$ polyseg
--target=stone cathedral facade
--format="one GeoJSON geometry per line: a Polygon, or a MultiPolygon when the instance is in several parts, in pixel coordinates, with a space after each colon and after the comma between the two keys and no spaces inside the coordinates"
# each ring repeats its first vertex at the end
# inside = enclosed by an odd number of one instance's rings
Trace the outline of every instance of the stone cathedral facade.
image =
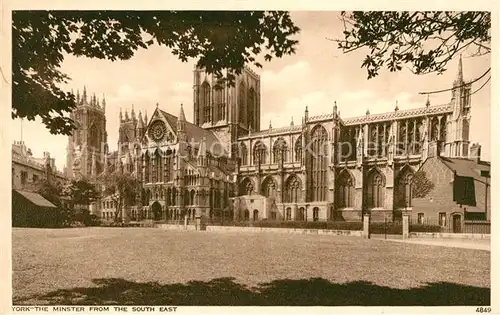
{"type": "MultiPolygon", "coordinates": [[[[470,84],[464,81],[461,60],[453,83],[450,100],[447,104],[433,105],[428,101],[419,108],[404,110],[395,109],[391,112],[347,118],[340,117],[336,104],[332,104],[331,111],[317,116],[310,116],[306,106],[302,122],[284,127],[261,129],[260,76],[246,68],[236,79],[234,87],[218,86],[215,77],[195,68],[193,85],[194,101],[194,123],[187,122],[181,104],[178,117],[162,110],[158,104],[150,119],[132,111],[130,115],[120,113],[118,151],[106,154],[102,164],[89,157],[100,148],[92,146],[97,138],[103,141],[102,150],[107,151],[104,109],[94,100],[87,106],[85,100],[74,115],[94,116],[98,119],[88,126],[84,117],[79,133],[71,137],[70,143],[73,149],[83,141],[93,150],[76,151],[68,160],[76,171],[91,175],[112,171],[129,172],[141,182],[138,203],[125,210],[127,220],[145,220],[166,221],[199,216],[215,219],[223,216],[237,220],[361,220],[363,213],[370,213],[374,220],[392,219],[412,210],[412,176],[426,159],[437,155],[455,158],[469,158],[469,132],[471,99],[470,84]]],[[[97,205],[104,219],[115,209],[105,199],[97,205]]]]}

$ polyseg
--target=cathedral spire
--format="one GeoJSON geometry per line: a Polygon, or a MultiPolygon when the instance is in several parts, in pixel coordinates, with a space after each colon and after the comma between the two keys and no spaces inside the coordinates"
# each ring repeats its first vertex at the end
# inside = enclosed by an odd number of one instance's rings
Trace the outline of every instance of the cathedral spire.
{"type": "Polygon", "coordinates": [[[143,128],[144,127],[144,123],[142,117],[142,113],[140,110],[138,114],[138,119],[137,128],[138,130],[143,128]]]}
{"type": "Polygon", "coordinates": [[[426,107],[429,107],[430,105],[429,93],[427,96],[426,107]]]}
{"type": "Polygon", "coordinates": [[[185,128],[185,123],[186,121],[184,112],[183,108],[183,104],[181,104],[180,113],[177,122],[177,126],[178,138],[182,140],[185,136],[184,132],[185,128]],[[181,134],[182,132],[182,136],[181,134]]]}
{"type": "Polygon", "coordinates": [[[77,105],[80,103],[80,98],[79,89],[77,89],[76,101],[77,105]]]}
{"type": "Polygon", "coordinates": [[[460,54],[458,65],[458,69],[456,78],[454,83],[456,84],[454,85],[461,85],[464,83],[463,78],[463,72],[462,59],[462,55],[460,54]]]}
{"type": "Polygon", "coordinates": [[[106,108],[106,103],[105,96],[103,93],[102,108],[104,112],[106,108]]]}
{"type": "Polygon", "coordinates": [[[96,106],[97,101],[96,96],[94,91],[91,102],[91,105],[96,106]]]}
{"type": "Polygon", "coordinates": [[[294,126],[293,116],[292,115],[291,120],[290,126],[294,126]]]}
{"type": "Polygon", "coordinates": [[[128,121],[129,119],[128,111],[126,108],[125,113],[125,121],[128,121]]]}
{"type": "Polygon", "coordinates": [[[198,152],[197,158],[197,162],[198,166],[205,166],[206,154],[206,141],[205,137],[202,137],[199,147],[198,152]]]}
{"type": "Polygon", "coordinates": [[[123,120],[122,108],[120,106],[119,117],[119,121],[122,122],[123,120]]]}
{"type": "Polygon", "coordinates": [[[185,115],[184,113],[183,104],[181,104],[180,113],[178,119],[181,121],[186,121],[185,115]]]}
{"type": "Polygon", "coordinates": [[[148,122],[147,112],[147,108],[145,111],[144,124],[147,125],[149,121],[148,122]]]}
{"type": "Polygon", "coordinates": [[[87,94],[86,87],[84,84],[84,88],[82,98],[82,102],[83,104],[87,103],[87,94]]]}
{"type": "Polygon", "coordinates": [[[136,118],[134,109],[134,105],[132,104],[131,116],[132,120],[134,120],[135,122],[136,118]]]}

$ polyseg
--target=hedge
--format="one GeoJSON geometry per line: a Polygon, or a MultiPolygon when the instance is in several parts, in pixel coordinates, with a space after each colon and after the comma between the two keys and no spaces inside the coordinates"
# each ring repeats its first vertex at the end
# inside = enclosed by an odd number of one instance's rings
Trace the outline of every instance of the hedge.
{"type": "Polygon", "coordinates": [[[418,224],[413,224],[409,226],[409,232],[440,232],[442,231],[442,227],[438,225],[418,224]]]}
{"type": "Polygon", "coordinates": [[[370,223],[370,233],[373,234],[391,234],[402,235],[402,223],[400,222],[372,222],[374,223],[370,223]]]}

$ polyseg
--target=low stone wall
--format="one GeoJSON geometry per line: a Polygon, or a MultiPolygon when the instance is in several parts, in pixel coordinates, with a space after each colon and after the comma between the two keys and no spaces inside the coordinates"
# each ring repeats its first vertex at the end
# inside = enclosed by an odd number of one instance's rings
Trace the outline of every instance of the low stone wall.
{"type": "MultiPolygon", "coordinates": [[[[362,237],[362,231],[342,230],[335,230],[313,229],[301,229],[279,228],[251,227],[225,226],[206,226],[205,229],[207,231],[219,231],[238,232],[261,233],[269,232],[271,233],[294,234],[313,234],[330,235],[349,236],[362,237]]],[[[175,230],[196,230],[196,225],[188,225],[186,228],[182,225],[158,224],[155,226],[162,229],[175,230]]]]}
{"type": "Polygon", "coordinates": [[[191,225],[183,226],[185,225],[167,224],[157,224],[154,226],[161,229],[172,230],[196,230],[196,226],[195,225],[191,225]]]}
{"type": "Polygon", "coordinates": [[[314,229],[301,229],[279,228],[253,227],[222,226],[207,226],[206,229],[208,231],[224,231],[241,232],[260,233],[264,232],[288,234],[311,234],[332,235],[351,236],[362,237],[362,231],[342,230],[336,230],[314,229]]]}
{"type": "Polygon", "coordinates": [[[438,238],[459,239],[490,239],[491,234],[483,234],[461,233],[441,233],[419,232],[410,232],[410,238],[438,238]]]}

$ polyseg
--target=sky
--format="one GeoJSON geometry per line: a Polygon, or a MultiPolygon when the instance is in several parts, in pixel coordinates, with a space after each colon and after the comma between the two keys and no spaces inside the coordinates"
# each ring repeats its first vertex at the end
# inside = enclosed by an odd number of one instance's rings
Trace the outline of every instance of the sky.
{"type": "MultiPolygon", "coordinates": [[[[457,72],[458,58],[448,63],[448,71],[441,75],[435,73],[418,76],[407,70],[394,73],[384,70],[377,77],[367,80],[366,69],[360,67],[366,52],[360,51],[344,54],[337,48],[337,44],[327,38],[340,38],[343,28],[338,18],[339,12],[317,12],[291,12],[292,20],[302,31],[295,37],[300,41],[295,54],[263,63],[263,69],[253,69],[261,76],[261,128],[266,129],[271,121],[273,127],[288,126],[293,116],[294,123],[300,123],[306,105],[310,116],[331,112],[335,100],[342,118],[364,115],[368,108],[372,114],[393,111],[397,101],[399,109],[424,107],[427,97],[418,92],[450,88],[457,72]]],[[[192,121],[193,106],[192,77],[195,60],[183,63],[165,47],[153,46],[146,50],[139,50],[131,60],[115,62],[71,56],[66,56],[61,69],[73,79],[63,88],[82,92],[84,84],[90,96],[94,93],[100,98],[105,94],[108,141],[111,150],[116,149],[118,134],[118,114],[120,109],[147,112],[150,118],[158,103],[161,108],[177,116],[183,103],[187,120],[192,121]]],[[[21,128],[24,141],[36,156],[42,156],[44,151],[48,151],[56,160],[56,166],[61,171],[65,165],[67,137],[51,135],[44,125],[39,122],[12,120],[12,141],[21,139],[21,128]]],[[[491,88],[489,83],[472,97],[470,141],[482,144],[482,159],[490,160],[491,148],[490,139],[491,88]]],[[[491,64],[490,55],[470,59],[466,52],[463,56],[463,71],[465,80],[471,80],[481,75],[491,64]]],[[[430,95],[430,101],[433,105],[449,103],[451,92],[430,95]]],[[[480,87],[479,83],[472,86],[473,91],[480,87]]]]}

